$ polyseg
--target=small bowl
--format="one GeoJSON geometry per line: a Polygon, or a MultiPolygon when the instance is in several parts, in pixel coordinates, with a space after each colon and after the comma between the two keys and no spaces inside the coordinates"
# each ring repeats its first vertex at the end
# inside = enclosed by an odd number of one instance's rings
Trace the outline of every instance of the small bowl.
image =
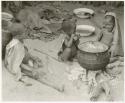
{"type": "Polygon", "coordinates": [[[4,12],[2,12],[2,19],[7,21],[12,20],[13,16],[11,14],[4,12]]]}
{"type": "Polygon", "coordinates": [[[94,14],[94,11],[92,9],[84,8],[79,8],[77,9],[76,9],[73,11],[76,16],[80,18],[84,18],[85,19],[91,17],[89,16],[94,14]]]}
{"type": "Polygon", "coordinates": [[[88,36],[92,35],[95,31],[95,27],[90,25],[77,25],[76,30],[76,34],[79,34],[81,36],[88,36]]]}

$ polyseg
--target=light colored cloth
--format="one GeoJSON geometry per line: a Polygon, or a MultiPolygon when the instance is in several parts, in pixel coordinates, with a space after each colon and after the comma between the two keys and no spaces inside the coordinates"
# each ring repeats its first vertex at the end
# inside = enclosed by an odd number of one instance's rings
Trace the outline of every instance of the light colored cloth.
{"type": "MultiPolygon", "coordinates": [[[[28,46],[28,50],[32,55],[33,53],[35,57],[36,56],[40,57],[41,61],[42,59],[43,64],[45,67],[50,73],[58,76],[58,78],[62,77],[62,76],[64,72],[66,67],[67,67],[66,63],[64,66],[64,63],[58,61],[58,53],[60,50],[62,46],[63,40],[64,42],[65,35],[63,34],[62,33],[59,37],[52,41],[48,42],[46,42],[38,40],[32,40],[28,39],[24,41],[24,43],[26,46],[27,48],[28,46]],[[54,58],[56,59],[53,59],[54,58]]],[[[60,80],[62,80],[61,78],[60,80]]]]}
{"type": "Polygon", "coordinates": [[[122,38],[119,24],[116,14],[113,12],[108,12],[104,15],[107,16],[113,16],[115,20],[115,25],[113,31],[114,34],[113,39],[112,46],[116,47],[115,48],[115,52],[113,56],[117,56],[118,55],[123,56],[124,55],[123,51],[122,42],[122,38]]]}
{"type": "Polygon", "coordinates": [[[51,42],[50,42],[52,46],[48,49],[52,51],[56,54],[58,54],[58,53],[61,49],[64,41],[65,39],[66,34],[65,36],[65,34],[61,34],[59,38],[58,39],[51,42]]]}
{"type": "Polygon", "coordinates": [[[18,39],[12,39],[8,45],[6,47],[6,53],[5,57],[6,65],[7,68],[11,73],[15,75],[16,80],[22,79],[21,78],[21,70],[20,66],[25,55],[25,51],[24,46],[18,39]]]}
{"type": "Polygon", "coordinates": [[[12,48],[12,47],[18,43],[19,43],[19,40],[15,39],[14,39],[6,46],[6,50],[8,50],[12,48]]]}
{"type": "Polygon", "coordinates": [[[58,59],[58,53],[62,47],[63,41],[64,43],[65,35],[64,34],[60,34],[60,36],[54,40],[49,42],[46,42],[38,40],[26,40],[24,41],[26,46],[29,48],[28,50],[29,50],[31,49],[30,48],[39,50],[39,52],[40,50],[42,54],[46,54],[54,58],[58,59]]]}

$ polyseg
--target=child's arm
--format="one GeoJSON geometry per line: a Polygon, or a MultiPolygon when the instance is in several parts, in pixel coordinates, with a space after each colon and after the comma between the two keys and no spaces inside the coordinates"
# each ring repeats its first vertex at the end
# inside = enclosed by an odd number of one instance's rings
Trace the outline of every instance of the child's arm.
{"type": "Polygon", "coordinates": [[[113,33],[115,34],[114,35],[112,45],[109,51],[111,52],[111,57],[113,57],[117,55],[118,51],[118,46],[119,42],[121,42],[119,38],[120,38],[121,34],[120,27],[118,24],[118,31],[113,33]]]}
{"type": "Polygon", "coordinates": [[[96,41],[100,41],[103,35],[103,32],[101,30],[100,33],[97,35],[96,40],[96,41]]]}
{"type": "MultiPolygon", "coordinates": [[[[114,33],[113,41],[112,44],[114,45],[118,44],[119,40],[119,35],[121,35],[120,26],[118,24],[118,33],[114,33]]],[[[117,19],[117,21],[118,21],[118,20],[117,19]]]]}
{"type": "Polygon", "coordinates": [[[65,41],[64,42],[67,47],[71,47],[73,41],[74,35],[73,33],[70,39],[70,40],[65,39],[65,41]]]}

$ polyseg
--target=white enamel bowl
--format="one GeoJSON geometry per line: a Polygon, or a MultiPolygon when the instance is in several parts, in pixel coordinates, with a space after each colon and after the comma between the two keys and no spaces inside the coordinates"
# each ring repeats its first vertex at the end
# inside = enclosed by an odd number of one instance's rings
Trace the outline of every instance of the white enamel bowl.
{"type": "Polygon", "coordinates": [[[76,30],[76,34],[80,35],[81,36],[88,36],[92,35],[95,31],[95,27],[90,25],[77,25],[76,30]]]}

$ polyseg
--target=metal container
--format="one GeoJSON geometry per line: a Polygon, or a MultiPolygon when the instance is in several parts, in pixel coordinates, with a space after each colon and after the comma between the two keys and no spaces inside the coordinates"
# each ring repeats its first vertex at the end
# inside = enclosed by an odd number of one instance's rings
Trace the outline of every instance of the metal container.
{"type": "MultiPolygon", "coordinates": [[[[85,50],[81,50],[80,46],[77,47],[79,48],[77,56],[79,64],[84,68],[87,70],[94,70],[92,71],[99,70],[104,70],[106,66],[109,62],[110,57],[110,53],[108,51],[108,46],[107,49],[105,51],[93,52],[92,51],[88,52],[85,50]]],[[[82,44],[79,45],[83,45],[83,47],[85,43],[82,44]]],[[[92,43],[97,43],[95,42],[94,42],[92,43]]],[[[90,43],[88,42],[87,42],[86,43],[90,43]]]]}

